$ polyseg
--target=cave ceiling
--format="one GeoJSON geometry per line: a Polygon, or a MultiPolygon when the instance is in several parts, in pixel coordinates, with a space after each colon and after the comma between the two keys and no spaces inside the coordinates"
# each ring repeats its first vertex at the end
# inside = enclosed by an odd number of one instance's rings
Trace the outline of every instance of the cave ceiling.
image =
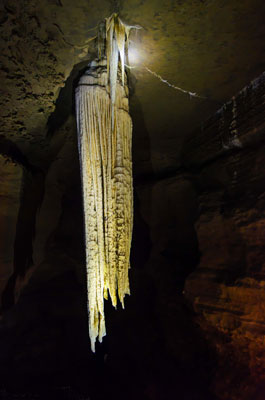
{"type": "Polygon", "coordinates": [[[99,22],[116,11],[125,23],[143,27],[133,37],[133,44],[140,56],[138,65],[130,71],[132,88],[131,109],[134,125],[134,156],[137,172],[142,173],[176,168],[179,164],[182,143],[189,134],[224,103],[265,69],[264,35],[265,31],[265,0],[138,0],[75,0],[18,0],[3,0],[0,6],[1,40],[0,69],[1,85],[0,130],[1,140],[12,141],[30,164],[37,165],[47,161],[49,121],[55,126],[59,119],[63,123],[71,106],[74,77],[95,55],[95,46],[92,38],[96,33],[95,28],[99,22]],[[144,65],[173,84],[191,92],[195,92],[204,98],[193,98],[168,86],[146,70],[144,65]]]}

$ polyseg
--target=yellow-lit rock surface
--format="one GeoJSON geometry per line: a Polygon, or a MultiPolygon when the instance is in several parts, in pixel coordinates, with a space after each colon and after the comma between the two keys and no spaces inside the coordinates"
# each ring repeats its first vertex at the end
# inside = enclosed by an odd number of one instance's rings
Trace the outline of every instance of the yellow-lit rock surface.
{"type": "Polygon", "coordinates": [[[95,342],[98,336],[100,342],[106,333],[104,309],[104,300],[110,295],[113,306],[117,307],[117,297],[124,308],[124,298],[126,294],[130,294],[128,273],[130,262],[130,251],[132,234],[133,214],[132,171],[131,149],[132,137],[132,122],[129,113],[127,81],[124,86],[118,80],[115,86],[115,100],[113,105],[110,98],[111,89],[108,84],[107,67],[106,60],[92,62],[89,68],[81,78],[76,89],[76,108],[79,149],[83,192],[86,256],[89,327],[92,351],[95,351],[95,342]]]}

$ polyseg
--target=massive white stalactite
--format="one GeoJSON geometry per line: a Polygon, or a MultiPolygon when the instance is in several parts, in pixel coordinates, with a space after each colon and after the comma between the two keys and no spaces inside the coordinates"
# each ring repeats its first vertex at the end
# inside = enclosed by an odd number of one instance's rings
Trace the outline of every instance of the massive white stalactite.
{"type": "Polygon", "coordinates": [[[89,323],[89,330],[92,351],[95,351],[95,343],[97,336],[100,342],[105,334],[104,303],[104,298],[107,299],[109,291],[113,306],[117,306],[117,295],[124,308],[124,295],[130,293],[128,275],[133,216],[132,193],[132,165],[131,156],[132,124],[129,112],[127,83],[122,84],[122,74],[118,73],[114,102],[110,92],[109,77],[106,58],[100,60],[91,62],[87,70],[80,80],[76,92],[76,109],[79,149],[83,194],[85,229],[89,323]]]}

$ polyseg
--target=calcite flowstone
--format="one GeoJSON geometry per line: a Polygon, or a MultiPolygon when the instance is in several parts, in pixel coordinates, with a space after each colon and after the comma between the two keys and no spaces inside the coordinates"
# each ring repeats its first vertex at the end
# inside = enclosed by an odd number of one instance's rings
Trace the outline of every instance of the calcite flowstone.
{"type": "Polygon", "coordinates": [[[117,305],[117,293],[123,307],[124,305],[124,295],[130,293],[128,275],[133,213],[132,202],[132,167],[131,154],[132,124],[128,104],[128,88],[117,81],[115,105],[111,104],[108,81],[106,61],[104,59],[98,62],[93,61],[88,69],[80,80],[76,92],[76,103],[79,150],[83,190],[85,229],[89,326],[92,350],[95,351],[95,341],[98,336],[100,341],[105,334],[104,299],[107,299],[109,291],[113,306],[117,305]]]}

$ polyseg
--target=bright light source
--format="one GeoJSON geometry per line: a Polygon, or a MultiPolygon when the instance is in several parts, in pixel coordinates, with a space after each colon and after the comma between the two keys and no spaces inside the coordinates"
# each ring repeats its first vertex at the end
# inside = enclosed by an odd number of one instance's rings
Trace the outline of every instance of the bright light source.
{"type": "Polygon", "coordinates": [[[139,52],[135,47],[131,46],[130,45],[128,54],[129,58],[129,65],[133,66],[139,64],[141,60],[141,56],[139,52]]]}

